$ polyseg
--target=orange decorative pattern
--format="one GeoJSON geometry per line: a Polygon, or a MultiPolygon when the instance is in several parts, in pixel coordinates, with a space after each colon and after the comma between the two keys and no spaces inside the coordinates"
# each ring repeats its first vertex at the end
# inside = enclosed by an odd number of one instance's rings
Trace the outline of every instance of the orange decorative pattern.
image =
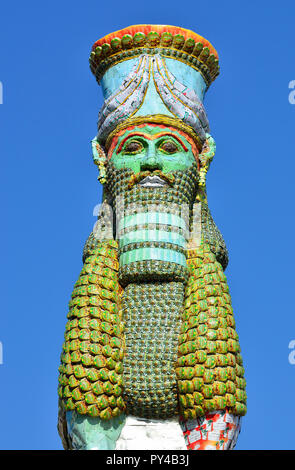
{"type": "Polygon", "coordinates": [[[219,73],[219,61],[217,52],[210,42],[201,36],[189,30],[183,28],[167,25],[134,25],[109,34],[95,42],[92,48],[89,60],[91,70],[99,81],[108,68],[123,61],[136,57],[144,53],[152,54],[157,53],[160,48],[163,57],[170,57],[185,63],[200,72],[208,85],[216,78],[219,73]]]}
{"type": "MultiPolygon", "coordinates": [[[[141,134],[147,139],[152,140],[158,138],[162,135],[167,135],[167,126],[159,124],[147,123],[149,124],[143,123],[141,124],[129,126],[121,130],[115,135],[110,146],[107,158],[109,161],[118,143],[119,137],[125,134],[126,131],[130,131],[134,130],[139,135],[138,129],[144,129],[145,126],[162,128],[164,132],[156,134],[156,136],[150,136],[145,133],[141,134]]],[[[188,135],[184,132],[176,128],[180,135],[184,136],[187,141],[191,144],[193,153],[199,165],[198,157],[199,152],[194,140],[188,135]]],[[[123,141],[118,149],[118,153],[120,151],[124,141],[123,141]]],[[[177,139],[177,135],[173,134],[173,137],[177,139]]],[[[183,143],[179,138],[179,141],[183,147],[183,143]]],[[[130,136],[129,133],[126,138],[130,136]]]]}
{"type": "MultiPolygon", "coordinates": [[[[111,44],[112,39],[118,38],[122,39],[123,36],[128,34],[132,36],[139,32],[147,35],[151,32],[155,32],[160,35],[167,32],[172,34],[173,36],[178,35],[182,35],[186,41],[188,39],[193,39],[196,43],[201,42],[204,47],[208,47],[210,52],[218,59],[218,53],[208,40],[207,40],[193,31],[184,28],[168,25],[150,25],[145,24],[141,25],[137,25],[131,26],[125,28],[109,34],[100,39],[95,42],[92,48],[93,52],[97,46],[101,46],[106,43],[111,44]]],[[[154,42],[157,42],[156,38],[154,42]]],[[[153,45],[152,41],[150,45],[153,45]]]]}
{"type": "Polygon", "coordinates": [[[114,131],[110,133],[106,141],[105,147],[109,152],[111,147],[113,149],[117,145],[118,137],[128,129],[132,129],[136,127],[141,128],[147,125],[154,125],[158,127],[167,128],[175,128],[180,134],[185,136],[189,141],[193,147],[194,154],[197,155],[202,149],[202,144],[199,138],[192,128],[179,119],[157,114],[157,115],[140,116],[132,118],[127,119],[122,123],[117,126],[114,131]]]}

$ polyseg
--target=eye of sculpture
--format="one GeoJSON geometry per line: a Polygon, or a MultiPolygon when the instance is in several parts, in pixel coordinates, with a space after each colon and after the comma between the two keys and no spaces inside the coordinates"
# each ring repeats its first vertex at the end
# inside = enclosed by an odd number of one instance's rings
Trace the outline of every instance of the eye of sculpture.
{"type": "Polygon", "coordinates": [[[179,146],[171,139],[170,139],[162,142],[159,147],[159,150],[163,151],[165,153],[169,154],[173,154],[179,151],[180,151],[179,146]]]}
{"type": "Polygon", "coordinates": [[[123,149],[123,153],[128,154],[136,154],[141,152],[144,148],[143,144],[140,141],[136,140],[132,140],[128,142],[127,142],[123,149]]]}

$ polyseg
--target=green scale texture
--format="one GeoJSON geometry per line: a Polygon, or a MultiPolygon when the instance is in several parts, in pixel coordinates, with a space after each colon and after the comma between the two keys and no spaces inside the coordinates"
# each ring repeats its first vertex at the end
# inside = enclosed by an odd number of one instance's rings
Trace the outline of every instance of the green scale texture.
{"type": "Polygon", "coordinates": [[[110,242],[97,242],[95,248],[88,247],[84,252],[85,262],[78,280],[75,285],[69,305],[68,321],[66,325],[65,339],[61,356],[61,364],[59,368],[59,390],[61,411],[71,411],[75,410],[80,414],[107,419],[120,415],[125,407],[122,398],[122,364],[124,343],[123,334],[123,326],[120,316],[120,287],[118,281],[117,243],[110,240],[110,242]]]}
{"type": "Polygon", "coordinates": [[[190,275],[186,290],[181,329],[176,370],[178,381],[180,408],[185,419],[191,419],[204,415],[207,411],[221,410],[226,408],[235,415],[244,415],[246,411],[246,399],[244,371],[238,336],[235,329],[235,324],[229,291],[223,268],[207,243],[203,243],[196,249],[189,253],[188,264],[190,275]]]}
{"type": "Polygon", "coordinates": [[[125,327],[125,350],[123,367],[124,399],[129,413],[139,417],[165,419],[179,413],[175,368],[184,297],[184,284],[179,282],[161,283],[139,284],[129,284],[124,291],[122,298],[122,308],[125,327]]]}
{"type": "Polygon", "coordinates": [[[179,413],[186,419],[202,416],[207,412],[226,408],[235,415],[244,415],[246,411],[246,399],[244,370],[228,287],[222,266],[217,260],[208,243],[203,243],[197,248],[188,252],[189,280],[185,288],[185,282],[130,283],[122,293],[118,280],[117,242],[103,242],[85,251],[85,263],[72,295],[59,371],[59,393],[61,410],[75,410],[79,413],[108,420],[124,411],[144,417],[164,418],[179,413]],[[122,297],[122,312],[119,304],[122,297]]]}

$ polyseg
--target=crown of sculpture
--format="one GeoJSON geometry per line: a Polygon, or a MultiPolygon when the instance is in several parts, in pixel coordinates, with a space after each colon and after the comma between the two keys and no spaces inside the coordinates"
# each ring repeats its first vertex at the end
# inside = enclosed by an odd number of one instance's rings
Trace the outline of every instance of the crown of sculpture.
{"type": "Polygon", "coordinates": [[[214,48],[206,39],[192,31],[179,27],[167,25],[134,25],[112,33],[100,39],[94,43],[90,57],[90,67],[97,79],[99,81],[108,68],[125,60],[140,56],[144,52],[151,54],[155,54],[161,50],[161,55],[178,60],[188,65],[201,73],[207,85],[210,85],[219,73],[219,64],[217,51],[214,48]]]}
{"type": "Polygon", "coordinates": [[[217,52],[209,42],[195,33],[178,27],[170,26],[141,25],[130,27],[108,35],[95,43],[90,56],[91,69],[102,86],[105,102],[100,114],[98,125],[99,129],[98,138],[100,142],[105,143],[110,133],[121,123],[129,118],[141,118],[159,115],[168,119],[170,125],[172,120],[180,121],[192,128],[196,135],[199,144],[205,140],[205,135],[209,130],[208,121],[202,103],[205,92],[218,73],[219,69],[217,52]]]}

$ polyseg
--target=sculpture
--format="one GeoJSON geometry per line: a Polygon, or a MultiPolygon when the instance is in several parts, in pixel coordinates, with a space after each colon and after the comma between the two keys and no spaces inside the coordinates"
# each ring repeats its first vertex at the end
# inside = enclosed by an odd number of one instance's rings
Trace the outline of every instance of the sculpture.
{"type": "Polygon", "coordinates": [[[102,85],[105,102],[99,114],[98,133],[92,143],[94,161],[99,169],[99,179],[104,189],[101,209],[95,229],[85,244],[83,256],[84,265],[72,295],[59,371],[59,431],[65,449],[230,449],[234,447],[240,428],[240,417],[246,413],[246,398],[244,372],[227,283],[224,273],[228,260],[225,243],[210,214],[206,193],[206,174],[215,152],[215,145],[202,102],[206,90],[219,73],[217,52],[208,41],[193,32],[173,26],[138,25],[112,33],[94,44],[90,57],[91,70],[102,85]]]}

